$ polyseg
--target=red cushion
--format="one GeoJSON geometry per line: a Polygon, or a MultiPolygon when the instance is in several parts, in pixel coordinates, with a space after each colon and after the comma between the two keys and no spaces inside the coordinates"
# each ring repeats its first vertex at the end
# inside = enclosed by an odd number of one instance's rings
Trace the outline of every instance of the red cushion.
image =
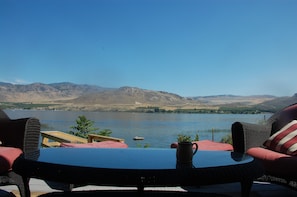
{"type": "Polygon", "coordinates": [[[297,157],[273,151],[265,148],[258,147],[254,147],[249,149],[248,149],[247,153],[252,156],[258,159],[262,162],[264,169],[270,173],[271,174],[277,176],[292,177],[296,177],[297,175],[296,167],[297,165],[297,157]]]}
{"type": "Polygon", "coordinates": [[[100,141],[102,142],[97,142],[81,144],[77,143],[61,143],[60,147],[67,147],[84,148],[126,148],[129,146],[126,144],[121,142],[109,141],[100,141]]]}
{"type": "MultiPolygon", "coordinates": [[[[212,150],[227,151],[231,151],[233,150],[233,146],[230,144],[225,143],[215,142],[208,140],[202,140],[200,141],[195,141],[192,143],[197,143],[198,145],[198,150],[212,150]]],[[[178,144],[179,143],[175,142],[171,144],[171,148],[177,148],[178,144]]],[[[194,145],[193,148],[195,148],[194,145]]]]}
{"type": "Polygon", "coordinates": [[[268,139],[264,142],[264,146],[271,150],[290,155],[297,155],[297,120],[294,120],[292,121],[284,126],[284,127],[274,134],[268,139]]]}
{"type": "Polygon", "coordinates": [[[21,153],[22,155],[22,150],[18,148],[8,147],[0,147],[0,173],[3,173],[8,171],[11,170],[12,166],[13,163],[16,158],[20,156],[21,153]]]}

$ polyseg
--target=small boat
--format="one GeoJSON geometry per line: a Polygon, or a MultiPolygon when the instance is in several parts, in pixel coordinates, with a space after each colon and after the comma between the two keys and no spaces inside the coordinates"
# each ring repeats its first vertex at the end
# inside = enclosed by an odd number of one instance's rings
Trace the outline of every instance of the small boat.
{"type": "Polygon", "coordinates": [[[132,139],[135,140],[144,140],[144,137],[138,136],[136,136],[132,139]]]}

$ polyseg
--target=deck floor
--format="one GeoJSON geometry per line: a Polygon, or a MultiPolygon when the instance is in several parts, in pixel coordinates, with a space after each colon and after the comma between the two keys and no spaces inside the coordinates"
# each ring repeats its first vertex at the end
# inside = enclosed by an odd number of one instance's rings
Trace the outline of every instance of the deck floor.
{"type": "MultiPolygon", "coordinates": [[[[240,183],[231,183],[229,184],[213,185],[209,186],[195,187],[184,187],[186,188],[178,187],[149,187],[145,188],[145,191],[172,191],[187,192],[185,191],[204,193],[213,193],[226,195],[232,197],[240,197],[240,183]]],[[[280,185],[273,184],[260,182],[254,182],[251,192],[250,197],[277,197],[282,196],[291,197],[297,197],[297,191],[291,189],[280,185]]],[[[30,182],[31,196],[34,197],[39,196],[43,196],[43,194],[51,193],[53,194],[60,191],[51,189],[44,181],[37,179],[31,179],[30,182]]],[[[84,186],[86,187],[75,188],[74,191],[88,191],[97,190],[108,191],[131,190],[137,190],[133,187],[120,187],[98,186],[84,186]]],[[[0,186],[0,197],[20,197],[16,186],[0,186]]]]}

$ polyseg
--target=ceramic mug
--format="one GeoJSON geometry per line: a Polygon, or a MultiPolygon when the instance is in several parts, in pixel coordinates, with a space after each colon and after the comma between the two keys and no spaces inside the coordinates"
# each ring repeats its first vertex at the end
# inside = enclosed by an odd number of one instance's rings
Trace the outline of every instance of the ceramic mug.
{"type": "Polygon", "coordinates": [[[193,154],[194,155],[195,155],[198,149],[198,145],[197,143],[187,142],[182,142],[178,143],[177,151],[176,152],[177,162],[182,163],[192,163],[193,154]],[[194,145],[194,149],[193,147],[194,145]]]}

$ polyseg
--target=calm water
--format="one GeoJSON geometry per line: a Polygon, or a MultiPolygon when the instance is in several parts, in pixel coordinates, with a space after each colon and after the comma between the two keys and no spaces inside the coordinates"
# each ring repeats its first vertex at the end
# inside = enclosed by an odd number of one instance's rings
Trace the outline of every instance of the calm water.
{"type": "Polygon", "coordinates": [[[95,127],[102,129],[111,129],[113,138],[114,137],[124,138],[129,147],[141,147],[147,145],[150,147],[169,148],[171,143],[176,141],[177,135],[181,133],[192,134],[192,135],[199,134],[200,140],[207,139],[212,140],[212,129],[220,131],[214,132],[214,141],[220,141],[222,137],[231,133],[230,129],[233,122],[238,121],[243,121],[253,123],[258,123],[265,118],[269,118],[272,114],[189,114],[174,114],[142,113],[114,112],[90,112],[56,111],[23,110],[5,110],[11,119],[27,117],[35,117],[39,119],[42,124],[46,124],[49,128],[43,129],[41,130],[56,130],[68,132],[70,127],[76,125],[75,120],[81,115],[85,115],[90,120],[95,121],[95,127]],[[143,141],[134,141],[132,137],[141,136],[145,138],[143,141]]]}

